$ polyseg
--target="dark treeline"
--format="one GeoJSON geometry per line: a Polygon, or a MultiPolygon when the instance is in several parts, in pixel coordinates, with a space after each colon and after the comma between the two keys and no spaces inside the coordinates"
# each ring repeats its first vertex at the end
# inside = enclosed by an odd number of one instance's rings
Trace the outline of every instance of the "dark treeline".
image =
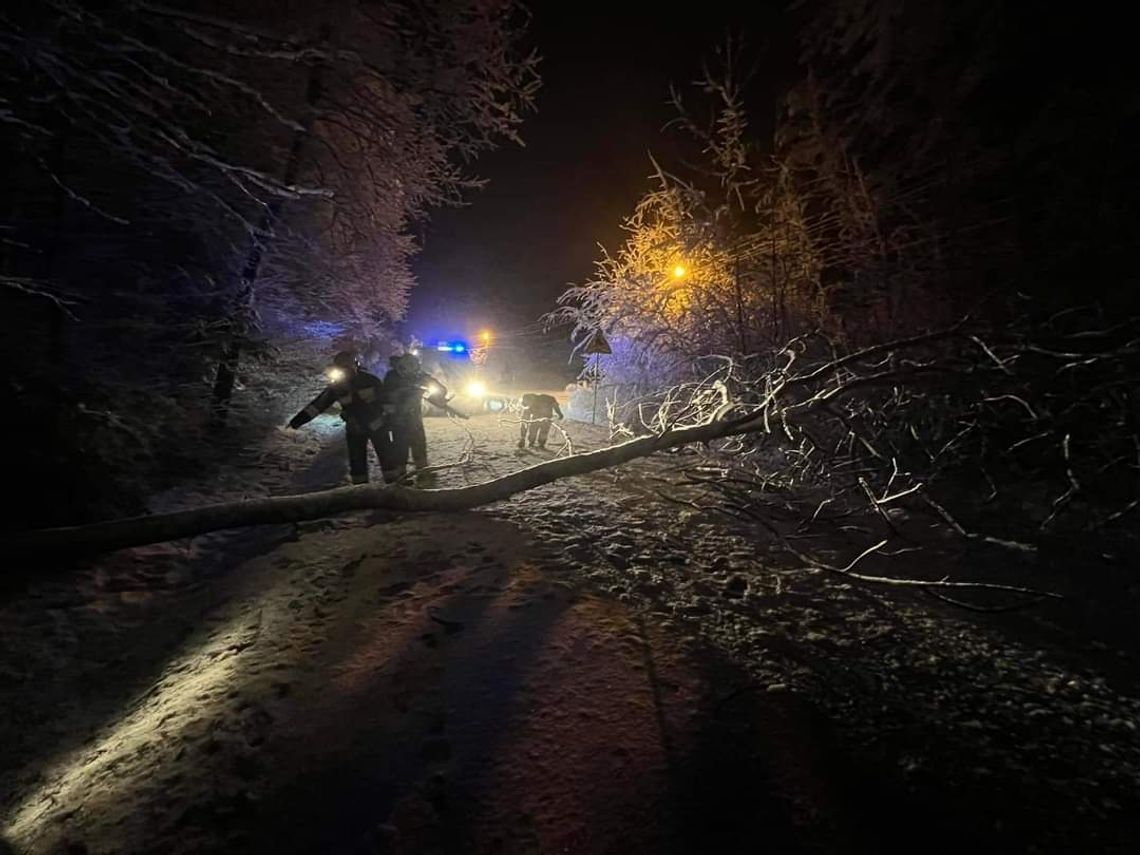
{"type": "MultiPolygon", "coordinates": [[[[17,5],[0,16],[6,166],[0,232],[3,363],[15,479],[32,493],[8,525],[73,521],[140,510],[146,490],[201,465],[223,438],[244,442],[281,418],[283,381],[305,345],[329,350],[340,341],[380,352],[407,303],[415,222],[479,185],[469,165],[482,150],[514,138],[537,85],[535,62],[522,51],[525,17],[509,0],[385,3],[46,2],[17,5]]],[[[970,320],[970,331],[1016,360],[997,368],[1012,386],[975,378],[962,385],[996,400],[1026,400],[1033,424],[1004,425],[1010,444],[1040,432],[1042,460],[1095,453],[1084,463],[1099,473],[1135,475],[1136,459],[1119,462],[1136,430],[1134,335],[1134,275],[1140,123],[1124,30],[1108,18],[1005,3],[825,0],[793,5],[801,58],[771,134],[755,135],[749,117],[773,105],[750,103],[750,72],[764,67],[745,38],[712,48],[702,81],[676,91],[677,121],[668,131],[691,156],[658,163],[659,177],[630,219],[628,244],[600,263],[596,279],[569,292],[559,319],[606,330],[616,353],[607,363],[610,379],[642,389],[690,377],[708,354],[763,355],[806,333],[822,335],[827,354],[970,320]]],[[[949,435],[987,415],[943,386],[921,394],[940,405],[949,435]]]]}
{"type": "Polygon", "coordinates": [[[693,85],[674,90],[676,116],[652,186],[628,220],[626,243],[600,259],[594,279],[567,291],[551,321],[571,324],[580,343],[601,329],[615,352],[601,360],[614,400],[653,403],[617,410],[630,421],[689,400],[698,411],[711,379],[718,378],[758,403],[791,379],[833,363],[811,401],[776,394],[768,423],[787,470],[770,458],[750,472],[757,486],[807,477],[844,488],[866,505],[862,479],[892,493],[903,484],[939,485],[942,500],[967,488],[969,521],[1018,526],[1029,541],[1059,530],[1125,533],[1140,500],[1140,333],[1134,252],[1140,227],[1140,117],[1126,36],[1111,16],[1011,3],[824,0],[795,5],[800,44],[799,68],[779,107],[774,132],[758,134],[752,76],[765,62],[744,37],[725,40],[693,85]],[[949,334],[845,362],[842,355],[942,329],[949,334]]]}
{"type": "Polygon", "coordinates": [[[779,106],[774,134],[760,138],[751,131],[753,116],[773,105],[750,102],[750,90],[766,59],[743,38],[726,40],[710,57],[697,84],[674,91],[677,116],[664,147],[688,153],[656,163],[659,179],[630,219],[628,244],[600,263],[597,283],[569,293],[561,318],[589,324],[626,315],[654,361],[662,352],[687,357],[710,352],[745,352],[780,343],[803,330],[824,327],[847,342],[880,340],[962,317],[1047,316],[1078,304],[1098,304],[1106,317],[1135,309],[1134,251],[1140,216],[1140,166],[1133,154],[1140,139],[1140,120],[1125,38],[1110,18],[1025,8],[1020,4],[834,0],[796,5],[800,44],[799,72],[779,106]],[[688,269],[664,302],[659,285],[679,263],[688,269]]]}

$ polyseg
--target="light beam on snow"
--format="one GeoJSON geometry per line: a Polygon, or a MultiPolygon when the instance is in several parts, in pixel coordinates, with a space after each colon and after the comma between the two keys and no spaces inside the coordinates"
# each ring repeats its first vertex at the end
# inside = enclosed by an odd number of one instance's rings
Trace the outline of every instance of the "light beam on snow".
{"type": "Polygon", "coordinates": [[[173,753],[186,743],[178,738],[189,726],[210,718],[211,705],[225,702],[226,690],[237,681],[239,659],[260,633],[261,611],[253,608],[238,615],[198,647],[173,662],[122,718],[105,728],[93,741],[75,750],[44,773],[44,783],[24,797],[2,827],[5,835],[20,847],[35,842],[39,832],[58,815],[81,811],[93,803],[122,800],[121,785],[136,780],[129,770],[140,764],[153,764],[149,754],[159,749],[173,753]]]}

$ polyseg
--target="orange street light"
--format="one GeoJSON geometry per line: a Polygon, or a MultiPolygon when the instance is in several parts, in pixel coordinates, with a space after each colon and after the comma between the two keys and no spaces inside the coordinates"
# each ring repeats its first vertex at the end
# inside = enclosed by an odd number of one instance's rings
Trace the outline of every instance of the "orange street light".
{"type": "Polygon", "coordinates": [[[679,279],[683,278],[687,274],[687,270],[684,265],[678,264],[674,266],[672,273],[675,279],[679,279]]]}
{"type": "Polygon", "coordinates": [[[492,335],[490,331],[485,330],[480,334],[480,338],[484,345],[489,345],[491,341],[492,335]]]}

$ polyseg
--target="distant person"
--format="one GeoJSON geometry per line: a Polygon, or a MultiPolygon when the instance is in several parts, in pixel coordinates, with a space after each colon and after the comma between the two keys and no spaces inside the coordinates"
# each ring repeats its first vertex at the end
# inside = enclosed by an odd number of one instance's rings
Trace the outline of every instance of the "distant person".
{"type": "Polygon", "coordinates": [[[552,395],[528,393],[521,397],[522,411],[522,421],[518,445],[520,449],[525,447],[545,449],[551,426],[551,421],[555,414],[560,421],[565,418],[556,399],[552,395]]]}
{"type": "Polygon", "coordinates": [[[367,450],[370,441],[387,480],[392,464],[392,444],[389,431],[384,383],[378,377],[361,369],[357,355],[349,350],[336,353],[329,373],[330,383],[316,398],[290,420],[288,427],[296,430],[338,402],[341,407],[341,417],[344,422],[352,484],[363,484],[369,481],[367,450]]]}
{"type": "Polygon", "coordinates": [[[395,355],[390,360],[390,370],[385,374],[384,383],[385,394],[393,407],[392,433],[393,439],[392,458],[393,462],[392,477],[398,479],[406,476],[409,453],[419,477],[428,466],[427,444],[423,420],[423,400],[430,383],[443,387],[423,370],[420,360],[413,354],[395,355]]]}

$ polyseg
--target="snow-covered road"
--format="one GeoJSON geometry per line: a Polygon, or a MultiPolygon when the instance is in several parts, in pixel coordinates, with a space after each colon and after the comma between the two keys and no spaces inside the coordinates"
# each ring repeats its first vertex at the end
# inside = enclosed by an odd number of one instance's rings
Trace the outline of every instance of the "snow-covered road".
{"type": "MultiPolygon", "coordinates": [[[[1027,839],[1043,851],[1127,851],[1140,767],[1140,707],[1132,687],[1013,639],[992,626],[900,597],[889,599],[782,565],[753,534],[675,501],[687,496],[667,484],[674,455],[540,488],[478,512],[393,517],[367,514],[126,551],[84,569],[13,587],[0,610],[0,846],[27,853],[70,852],[855,852],[920,841],[927,851],[1024,848],[1027,839]]],[[[155,509],[189,505],[205,499],[312,489],[340,484],[345,464],[334,421],[321,418],[308,432],[280,434],[221,482],[161,497],[155,509]]],[[[486,415],[467,422],[429,419],[433,463],[448,463],[473,448],[472,463],[440,472],[440,487],[502,474],[556,453],[517,451],[515,427],[486,415]]],[[[605,443],[602,430],[574,423],[567,427],[578,451],[605,443]]]]}

